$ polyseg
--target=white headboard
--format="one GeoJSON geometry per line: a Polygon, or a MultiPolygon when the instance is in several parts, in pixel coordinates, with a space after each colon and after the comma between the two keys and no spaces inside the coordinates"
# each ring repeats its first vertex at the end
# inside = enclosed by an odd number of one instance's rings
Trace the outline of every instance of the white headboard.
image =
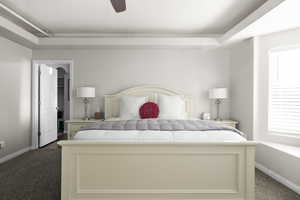
{"type": "Polygon", "coordinates": [[[144,96],[148,97],[148,100],[152,102],[157,102],[157,98],[159,94],[168,95],[178,95],[182,97],[185,102],[186,106],[186,112],[189,118],[190,117],[192,116],[192,98],[189,96],[184,95],[177,92],[173,90],[168,89],[155,86],[147,85],[143,86],[135,87],[127,89],[126,89],[118,93],[111,95],[105,95],[105,119],[114,118],[119,116],[119,100],[121,96],[144,96]]]}

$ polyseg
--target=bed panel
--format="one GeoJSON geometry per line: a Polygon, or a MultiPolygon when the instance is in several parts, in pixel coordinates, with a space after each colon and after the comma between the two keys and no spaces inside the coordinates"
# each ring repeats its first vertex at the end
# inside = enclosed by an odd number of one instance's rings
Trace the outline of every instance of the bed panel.
{"type": "Polygon", "coordinates": [[[86,141],[66,141],[60,143],[63,152],[62,167],[63,174],[62,179],[62,200],[71,199],[187,199],[254,199],[254,153],[255,143],[249,142],[236,143],[170,144],[148,144],[126,143],[128,144],[90,142],[86,141]]]}

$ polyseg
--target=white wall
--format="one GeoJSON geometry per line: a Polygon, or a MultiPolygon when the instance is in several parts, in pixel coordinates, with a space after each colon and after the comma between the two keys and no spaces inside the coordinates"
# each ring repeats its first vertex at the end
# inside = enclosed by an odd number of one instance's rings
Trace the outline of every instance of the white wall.
{"type": "Polygon", "coordinates": [[[4,156],[23,149],[31,145],[31,64],[32,50],[28,49],[6,39],[0,37],[0,71],[1,69],[0,77],[0,106],[1,110],[0,115],[0,141],[5,141],[6,147],[0,150],[0,158],[4,156]]]}
{"type": "MultiPolygon", "coordinates": [[[[194,115],[198,117],[202,111],[210,112],[210,104],[207,93],[208,89],[214,87],[229,87],[229,54],[227,49],[217,49],[204,51],[200,49],[181,48],[108,48],[106,49],[38,49],[33,51],[33,59],[70,59],[74,61],[74,87],[88,85],[95,86],[97,95],[100,99],[103,112],[103,95],[107,94],[111,94],[127,88],[144,84],[154,84],[169,88],[178,90],[188,95],[193,95],[195,107],[194,115]]],[[[83,117],[83,104],[76,98],[74,105],[74,118],[83,117]]],[[[226,100],[222,110],[222,114],[225,119],[229,116],[229,104],[226,100]]],[[[93,105],[92,112],[96,110],[95,105],[93,105]]]]}
{"type": "Polygon", "coordinates": [[[298,156],[296,156],[281,150],[280,148],[274,148],[274,147],[267,144],[259,144],[256,148],[256,162],[263,166],[263,167],[268,169],[263,171],[268,174],[268,170],[271,170],[271,173],[273,173],[281,177],[279,181],[286,185],[292,189],[300,194],[300,176],[299,172],[300,160],[300,156],[298,151],[298,156]]]}
{"type": "Polygon", "coordinates": [[[248,139],[253,139],[253,41],[254,40],[250,39],[237,43],[230,47],[230,76],[231,74],[230,83],[230,90],[231,88],[230,97],[230,116],[231,118],[239,121],[239,129],[246,134],[248,139]]]}
{"type": "Polygon", "coordinates": [[[300,158],[287,152],[291,151],[297,151],[293,153],[300,155],[300,148],[292,148],[282,145],[278,145],[270,142],[290,144],[299,146],[299,139],[295,138],[288,138],[273,136],[269,134],[267,130],[268,110],[268,53],[271,49],[297,45],[300,46],[300,29],[298,29],[264,36],[240,42],[235,44],[230,47],[230,67],[231,73],[230,86],[231,90],[230,113],[230,117],[240,121],[240,129],[248,135],[248,139],[252,139],[263,142],[257,145],[256,154],[256,161],[262,168],[265,172],[280,178],[278,180],[300,193],[300,178],[299,174],[300,158]],[[288,151],[284,148],[290,149],[288,151]]]}
{"type": "MultiPolygon", "coordinates": [[[[269,133],[267,127],[268,123],[268,78],[269,74],[268,65],[269,67],[268,53],[271,49],[298,46],[300,47],[300,28],[295,30],[292,30],[264,36],[257,38],[255,50],[256,54],[255,59],[257,64],[254,69],[254,83],[255,87],[254,94],[255,99],[254,102],[254,116],[255,120],[254,127],[254,136],[256,140],[265,141],[265,143],[258,145],[257,152],[256,161],[260,164],[284,178],[288,180],[297,187],[300,188],[300,176],[299,174],[300,158],[274,148],[270,142],[281,143],[288,145],[293,145],[300,146],[300,138],[292,137],[286,137],[269,133]]],[[[300,148],[293,148],[296,150],[296,154],[300,155],[300,148]]]]}
{"type": "Polygon", "coordinates": [[[295,138],[291,139],[288,137],[283,137],[268,133],[268,96],[269,74],[269,58],[268,54],[270,50],[275,49],[281,48],[292,47],[296,46],[300,47],[300,29],[292,30],[260,37],[257,40],[257,66],[255,70],[255,78],[257,83],[257,87],[255,93],[256,99],[255,110],[256,108],[255,117],[257,122],[255,125],[255,137],[260,140],[270,141],[273,142],[277,142],[294,145],[300,145],[300,139],[295,138]]]}

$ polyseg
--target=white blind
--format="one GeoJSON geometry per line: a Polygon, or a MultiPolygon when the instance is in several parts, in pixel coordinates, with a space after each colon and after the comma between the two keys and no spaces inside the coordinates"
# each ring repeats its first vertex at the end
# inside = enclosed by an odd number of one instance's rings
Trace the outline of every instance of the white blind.
{"type": "Polygon", "coordinates": [[[291,50],[278,51],[270,53],[269,61],[270,65],[269,71],[270,75],[269,78],[270,82],[269,87],[269,113],[268,125],[269,131],[290,134],[300,134],[300,49],[289,49],[291,50]]]}

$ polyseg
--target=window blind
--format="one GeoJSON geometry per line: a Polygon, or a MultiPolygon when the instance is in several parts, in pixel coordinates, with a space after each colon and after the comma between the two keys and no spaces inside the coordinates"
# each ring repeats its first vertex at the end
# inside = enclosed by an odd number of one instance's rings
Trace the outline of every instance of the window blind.
{"type": "Polygon", "coordinates": [[[300,134],[300,49],[291,49],[293,50],[278,51],[270,54],[270,66],[269,71],[270,75],[269,80],[270,80],[269,89],[269,110],[268,127],[270,132],[276,132],[286,134],[300,134]]]}

